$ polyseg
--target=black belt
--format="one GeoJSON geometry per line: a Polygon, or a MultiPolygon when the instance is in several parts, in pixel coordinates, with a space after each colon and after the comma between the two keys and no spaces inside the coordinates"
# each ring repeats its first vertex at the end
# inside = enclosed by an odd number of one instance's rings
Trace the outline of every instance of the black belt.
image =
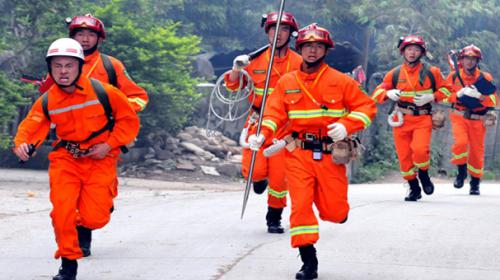
{"type": "Polygon", "coordinates": [[[80,148],[80,144],[76,142],[65,140],[61,140],[54,146],[53,150],[55,150],[62,147],[63,148],[67,150],[74,158],[79,158],[84,156],[88,154],[91,150],[89,149],[82,149],[80,148]]]}
{"type": "Polygon", "coordinates": [[[333,141],[330,137],[327,136],[323,137],[319,137],[315,134],[308,133],[304,133],[300,135],[296,132],[292,132],[292,136],[298,145],[302,149],[307,150],[311,150],[315,152],[321,152],[327,154],[331,154],[333,141]]]}
{"type": "Polygon", "coordinates": [[[422,106],[418,106],[415,104],[410,102],[400,101],[398,102],[397,103],[398,107],[402,109],[407,109],[405,110],[400,110],[404,113],[407,114],[411,112],[411,114],[415,116],[424,115],[431,115],[432,113],[432,106],[431,104],[427,104],[422,106]],[[410,111],[405,111],[408,110],[410,111]]]}

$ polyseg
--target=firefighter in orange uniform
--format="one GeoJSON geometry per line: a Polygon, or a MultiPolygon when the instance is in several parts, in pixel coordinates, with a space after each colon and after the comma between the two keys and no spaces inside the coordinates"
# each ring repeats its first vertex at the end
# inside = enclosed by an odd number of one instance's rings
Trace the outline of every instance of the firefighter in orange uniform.
{"type": "Polygon", "coordinates": [[[303,60],[300,70],[294,71],[283,76],[278,82],[265,110],[262,129],[262,134],[249,136],[249,144],[252,149],[258,149],[266,139],[272,139],[281,128],[287,124],[293,138],[285,152],[285,171],[290,194],[292,211],[290,219],[291,245],[299,250],[303,264],[295,279],[314,279],[318,277],[317,270],[318,262],[314,245],[319,240],[319,230],[318,221],[313,210],[313,202],[319,212],[319,217],[324,220],[342,224],[347,220],[349,209],[347,196],[348,184],[345,165],[334,163],[331,156],[333,142],[344,140],[348,136],[369,126],[376,113],[376,103],[368,97],[358,83],[346,75],[331,68],[323,62],[328,50],[334,46],[329,32],[314,23],[299,31],[295,49],[300,50],[303,60]]]}
{"type": "MultiPolygon", "coordinates": [[[[85,57],[85,61],[82,72],[82,75],[110,84],[116,87],[125,94],[136,112],[143,111],[149,100],[146,91],[135,83],[128,74],[122,62],[111,56],[103,54],[98,50],[99,45],[106,39],[106,33],[103,22],[89,14],[86,15],[73,17],[69,23],[69,37],[74,39],[82,45],[85,57]]],[[[53,80],[49,77],[39,89],[43,93],[53,84],[53,80]]]]}
{"type": "Polygon", "coordinates": [[[454,143],[452,147],[452,156],[451,163],[457,166],[458,172],[454,184],[454,188],[462,188],[467,177],[467,171],[471,175],[470,186],[470,195],[480,195],[479,187],[481,178],[483,174],[484,158],[484,145],[487,126],[495,126],[497,115],[494,109],[497,104],[498,97],[496,93],[486,95],[482,95],[477,89],[472,86],[478,79],[483,78],[489,81],[493,80],[491,74],[480,70],[478,66],[479,62],[482,58],[482,53],[480,49],[474,45],[470,45],[463,48],[459,54],[460,63],[462,67],[459,71],[464,84],[462,85],[456,72],[452,72],[446,79],[452,86],[452,94],[449,100],[453,104],[450,114],[454,143]],[[468,99],[462,99],[463,97],[477,100],[478,105],[473,108],[468,108],[468,99]]]}
{"type": "Polygon", "coordinates": [[[400,165],[400,171],[404,178],[408,181],[410,188],[409,194],[405,197],[405,201],[416,201],[422,197],[420,183],[426,195],[431,195],[434,191],[434,186],[429,176],[428,171],[430,164],[430,145],[432,129],[432,101],[440,101],[450,96],[450,86],[446,84],[439,69],[422,62],[421,58],[426,55],[427,48],[424,39],[420,36],[410,35],[401,39],[398,46],[401,54],[404,59],[404,63],[388,72],[381,83],[374,91],[372,98],[380,103],[390,100],[395,103],[394,110],[388,120],[393,128],[394,141],[400,165]]]}
{"type": "Polygon", "coordinates": [[[58,140],[53,151],[49,155],[50,199],[53,207],[51,216],[58,248],[55,254],[56,259],[62,257],[62,265],[54,280],[75,280],[77,271],[77,260],[83,256],[78,240],[77,223],[90,229],[101,228],[107,224],[110,218],[110,211],[113,201],[113,191],[117,176],[117,160],[120,152],[119,147],[127,144],[134,140],[139,130],[139,119],[125,96],[116,88],[88,78],[82,74],[84,59],[83,49],[77,41],[69,38],[61,38],[52,43],[48,50],[46,58],[50,75],[55,84],[50,90],[36,101],[28,115],[19,126],[14,142],[13,152],[24,162],[30,158],[30,146],[45,138],[33,139],[35,135],[47,135],[51,122],[55,124],[58,140]],[[98,96],[98,88],[105,93],[112,110],[112,120],[108,118],[98,96]]]}
{"type": "MultiPolygon", "coordinates": [[[[137,113],[145,109],[148,102],[148,96],[145,90],[136,84],[129,76],[122,62],[111,56],[99,52],[98,47],[106,38],[106,33],[103,22],[89,14],[81,16],[74,16],[68,24],[69,32],[69,37],[74,39],[80,43],[84,51],[84,63],[82,71],[83,76],[96,79],[102,82],[110,84],[116,87],[123,93],[124,93],[134,109],[137,113]]],[[[80,244],[86,258],[91,254],[91,248],[92,234],[91,230],[80,225],[77,226],[80,244]]],[[[46,88],[54,82],[49,77],[46,82],[40,89],[46,88]]],[[[115,189],[113,192],[116,196],[118,192],[118,182],[115,182],[115,189]]],[[[114,211],[114,204],[110,209],[114,211]]]]}
{"type": "MultiPolygon", "coordinates": [[[[259,194],[263,193],[269,184],[268,193],[268,210],[266,218],[269,233],[283,233],[284,230],[281,225],[281,217],[283,209],[286,205],[287,189],[284,176],[283,153],[279,153],[267,159],[260,150],[256,158],[252,176],[253,186],[255,193],[259,194]]],[[[300,56],[289,48],[289,42],[293,32],[298,31],[298,25],[294,17],[291,13],[284,12],[281,19],[280,30],[276,31],[276,24],[278,19],[278,15],[275,11],[265,16],[264,28],[271,46],[275,32],[278,32],[277,44],[269,84],[268,94],[271,94],[276,83],[284,74],[298,69],[302,60],[300,56]]],[[[231,90],[236,90],[239,86],[239,78],[243,69],[248,73],[253,81],[255,88],[249,98],[250,102],[253,102],[251,111],[244,126],[248,131],[248,135],[256,132],[256,126],[260,112],[267,70],[272,49],[268,48],[265,52],[249,62],[249,55],[241,55],[235,58],[232,71],[224,77],[227,88],[231,90]]],[[[249,167],[252,153],[250,149],[243,147],[242,158],[242,172],[245,178],[248,178],[249,167]]],[[[278,134],[278,137],[283,136],[285,130],[281,130],[278,134]]]]}

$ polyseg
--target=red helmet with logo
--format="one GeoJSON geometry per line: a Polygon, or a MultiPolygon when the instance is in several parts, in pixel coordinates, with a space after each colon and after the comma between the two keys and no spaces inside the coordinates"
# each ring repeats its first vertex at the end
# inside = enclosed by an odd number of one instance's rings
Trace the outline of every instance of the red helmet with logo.
{"type": "Polygon", "coordinates": [[[480,49],[476,46],[472,44],[470,45],[465,47],[461,50],[459,54],[459,58],[462,58],[467,56],[470,57],[475,57],[479,59],[477,60],[481,60],[482,58],[482,53],[480,49]]]}
{"type": "Polygon", "coordinates": [[[104,25],[101,20],[92,16],[91,14],[86,14],[83,16],[74,16],[68,24],[70,37],[72,37],[76,31],[74,30],[77,29],[90,29],[96,32],[104,39],[106,38],[106,33],[104,27],[104,25]]]}
{"type": "Polygon", "coordinates": [[[315,23],[313,23],[303,28],[299,31],[297,36],[295,48],[298,50],[303,43],[310,42],[318,42],[323,43],[329,48],[334,48],[334,42],[331,38],[330,34],[328,30],[319,26],[315,23]]]}
{"type": "Polygon", "coordinates": [[[408,36],[400,38],[400,40],[398,46],[399,49],[402,54],[404,50],[407,46],[412,45],[417,45],[421,47],[423,52],[423,54],[425,54],[427,50],[425,42],[422,36],[414,35],[408,35],[408,36]]]}
{"type": "MultiPolygon", "coordinates": [[[[281,24],[288,25],[292,28],[289,32],[298,31],[299,27],[297,22],[294,17],[292,13],[284,12],[283,12],[281,20],[281,24]]],[[[267,33],[272,25],[276,24],[278,20],[278,13],[274,12],[270,12],[272,13],[265,15],[264,14],[262,20],[265,31],[267,33]]]]}

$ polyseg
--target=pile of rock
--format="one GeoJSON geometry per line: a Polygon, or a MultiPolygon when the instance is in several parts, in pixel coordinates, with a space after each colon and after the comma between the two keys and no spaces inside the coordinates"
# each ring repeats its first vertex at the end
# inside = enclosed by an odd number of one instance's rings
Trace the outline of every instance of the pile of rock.
{"type": "Polygon", "coordinates": [[[131,148],[129,153],[125,154],[123,164],[120,165],[120,175],[124,176],[144,178],[153,175],[160,176],[173,170],[179,170],[197,172],[209,175],[218,176],[222,175],[236,178],[241,176],[241,150],[236,141],[226,137],[219,132],[209,132],[205,129],[194,126],[190,126],[181,131],[174,137],[164,130],[149,134],[147,138],[149,143],[149,148],[131,148]]]}

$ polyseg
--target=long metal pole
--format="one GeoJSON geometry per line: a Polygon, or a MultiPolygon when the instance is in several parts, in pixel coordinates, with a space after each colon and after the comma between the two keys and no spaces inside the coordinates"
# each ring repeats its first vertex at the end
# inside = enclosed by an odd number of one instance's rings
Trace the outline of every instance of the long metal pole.
{"type": "MultiPolygon", "coordinates": [[[[265,84],[262,101],[257,128],[256,135],[260,134],[264,111],[268,93],[270,78],[272,70],[278,35],[285,4],[285,0],[281,0],[275,32],[272,45],[270,58],[269,63],[267,70],[265,84]]],[[[242,209],[241,214],[241,219],[243,218],[248,200],[251,186],[252,182],[252,176],[257,153],[257,151],[252,151],[252,155],[248,177],[246,185],[245,190],[242,209]]]]}

